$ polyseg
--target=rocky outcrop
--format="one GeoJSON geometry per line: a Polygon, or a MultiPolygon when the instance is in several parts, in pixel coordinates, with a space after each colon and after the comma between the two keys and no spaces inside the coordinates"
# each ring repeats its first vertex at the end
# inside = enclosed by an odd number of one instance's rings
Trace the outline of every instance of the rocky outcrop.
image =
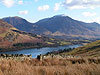
{"type": "Polygon", "coordinates": [[[66,59],[75,58],[83,58],[81,56],[77,56],[69,55],[62,55],[58,54],[56,55],[54,54],[42,55],[41,54],[37,56],[37,59],[42,60],[47,59],[51,59],[55,58],[59,59],[63,59],[68,58],[66,59]]]}
{"type": "Polygon", "coordinates": [[[16,59],[14,60],[18,59],[22,60],[27,59],[32,59],[32,55],[28,55],[20,54],[0,54],[0,59],[16,59]]]}

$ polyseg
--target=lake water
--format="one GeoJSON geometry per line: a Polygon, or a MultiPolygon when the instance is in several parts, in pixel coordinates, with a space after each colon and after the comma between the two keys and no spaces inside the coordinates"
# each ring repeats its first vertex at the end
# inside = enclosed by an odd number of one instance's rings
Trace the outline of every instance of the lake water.
{"type": "Polygon", "coordinates": [[[0,53],[13,54],[23,54],[27,55],[31,54],[33,58],[36,58],[38,56],[36,55],[45,54],[48,52],[56,51],[60,49],[64,49],[67,48],[65,49],[72,48],[76,48],[82,45],[70,45],[68,46],[62,46],[54,47],[50,47],[38,48],[30,49],[26,49],[18,51],[14,51],[6,52],[0,52],[0,53]]]}

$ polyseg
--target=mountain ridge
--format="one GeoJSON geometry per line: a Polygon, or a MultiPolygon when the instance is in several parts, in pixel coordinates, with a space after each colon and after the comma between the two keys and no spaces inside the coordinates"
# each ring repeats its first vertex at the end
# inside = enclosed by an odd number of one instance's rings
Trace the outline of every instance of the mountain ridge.
{"type": "Polygon", "coordinates": [[[39,47],[40,45],[45,46],[45,40],[44,42],[43,37],[40,36],[35,34],[27,33],[23,31],[21,31],[17,29],[11,25],[6,22],[5,22],[2,20],[0,20],[0,51],[9,51],[13,50],[11,51],[18,50],[25,48],[30,48],[39,47]]]}
{"type": "MultiPolygon", "coordinates": [[[[27,21],[24,22],[23,20],[14,20],[16,17],[10,17],[12,18],[11,21],[9,17],[7,18],[3,18],[3,20],[9,23],[10,24],[11,24],[20,30],[23,30],[24,31],[38,34],[50,36],[57,37],[73,38],[84,38],[88,39],[93,38],[100,38],[100,24],[96,23],[97,22],[90,23],[86,23],[81,21],[75,20],[69,17],[70,16],[62,15],[58,15],[48,18],[42,19],[35,23],[31,23],[27,21]],[[20,27],[19,29],[19,25],[21,25],[24,27],[20,27]],[[19,23],[19,21],[20,21],[23,23],[19,23]],[[18,21],[17,23],[14,22],[18,21]],[[13,23],[11,22],[12,20],[13,22],[13,23]],[[26,26],[26,30],[25,28],[26,26]]],[[[21,19],[23,19],[22,17],[21,19]]]]}

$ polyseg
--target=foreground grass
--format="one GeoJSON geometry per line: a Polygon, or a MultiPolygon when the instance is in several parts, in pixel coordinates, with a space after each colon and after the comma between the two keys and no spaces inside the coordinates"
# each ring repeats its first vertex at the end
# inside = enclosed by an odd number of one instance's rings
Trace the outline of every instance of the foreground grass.
{"type": "Polygon", "coordinates": [[[72,61],[80,60],[79,61],[81,60],[77,59],[47,59],[42,61],[36,60],[38,59],[33,59],[29,60],[27,59],[22,61],[18,60],[4,59],[5,60],[0,60],[0,75],[100,75],[100,64],[98,63],[90,63],[86,61],[87,62],[82,63],[78,64],[80,63],[72,63],[72,61]]]}

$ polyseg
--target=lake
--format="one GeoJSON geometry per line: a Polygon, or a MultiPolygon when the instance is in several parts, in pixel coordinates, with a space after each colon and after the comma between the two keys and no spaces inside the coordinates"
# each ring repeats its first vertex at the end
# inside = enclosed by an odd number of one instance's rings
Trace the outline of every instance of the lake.
{"type": "Polygon", "coordinates": [[[12,54],[23,54],[27,55],[31,54],[32,56],[32,58],[36,58],[38,56],[36,55],[45,54],[48,52],[56,51],[60,49],[64,49],[67,48],[65,49],[72,48],[76,48],[82,45],[69,45],[67,46],[61,46],[55,47],[51,47],[37,48],[31,49],[27,49],[16,51],[4,52],[0,52],[1,55],[1,53],[12,54]]]}

